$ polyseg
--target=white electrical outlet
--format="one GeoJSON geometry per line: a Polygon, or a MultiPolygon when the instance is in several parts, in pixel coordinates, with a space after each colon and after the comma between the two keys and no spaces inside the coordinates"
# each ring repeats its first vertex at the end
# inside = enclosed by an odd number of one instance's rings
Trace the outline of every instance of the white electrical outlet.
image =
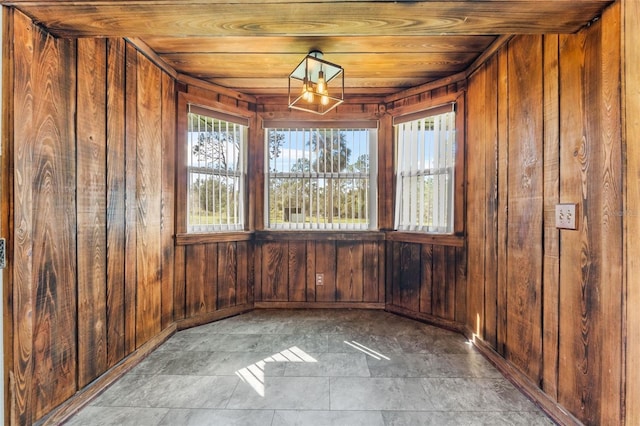
{"type": "Polygon", "coordinates": [[[556,228],[561,229],[566,229],[577,230],[577,205],[573,203],[563,203],[556,205],[555,216],[556,228]]]}
{"type": "Polygon", "coordinates": [[[324,274],[320,273],[317,273],[316,276],[316,284],[317,286],[321,286],[324,285],[324,274]]]}

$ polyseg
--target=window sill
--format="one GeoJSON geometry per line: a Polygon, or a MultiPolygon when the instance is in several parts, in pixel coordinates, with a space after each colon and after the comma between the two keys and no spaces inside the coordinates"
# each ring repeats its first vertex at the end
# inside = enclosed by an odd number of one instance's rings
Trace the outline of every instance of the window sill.
{"type": "Polygon", "coordinates": [[[417,232],[395,231],[388,231],[386,234],[386,240],[393,241],[437,245],[446,246],[463,247],[465,243],[465,239],[463,236],[452,234],[433,234],[417,232]]]}
{"type": "Polygon", "coordinates": [[[198,233],[182,233],[176,235],[176,245],[180,246],[189,245],[223,242],[244,241],[248,241],[253,239],[254,232],[244,231],[236,231],[234,232],[220,232],[198,233]]]}
{"type": "Polygon", "coordinates": [[[329,231],[303,230],[288,231],[271,230],[267,231],[256,231],[256,240],[263,241],[303,240],[328,241],[380,241],[384,240],[385,236],[384,232],[374,231],[339,231],[341,230],[329,231]]]}

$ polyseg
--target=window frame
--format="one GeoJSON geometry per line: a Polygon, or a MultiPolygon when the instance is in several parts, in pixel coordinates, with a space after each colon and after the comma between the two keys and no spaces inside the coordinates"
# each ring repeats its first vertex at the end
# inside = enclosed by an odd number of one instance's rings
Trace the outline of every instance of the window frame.
{"type": "Polygon", "coordinates": [[[393,138],[393,175],[394,179],[393,192],[393,206],[392,221],[395,233],[408,235],[423,236],[431,238],[445,239],[464,236],[464,214],[465,186],[464,181],[465,171],[466,131],[464,126],[465,112],[465,92],[459,92],[454,94],[437,99],[433,99],[430,103],[423,103],[392,112],[391,131],[393,138]],[[395,125],[438,114],[455,107],[455,142],[453,180],[453,228],[451,232],[445,233],[417,230],[395,229],[396,223],[397,188],[398,170],[397,152],[398,142],[396,138],[395,125]]]}
{"type": "MultiPolygon", "coordinates": [[[[334,121],[312,120],[270,120],[266,119],[261,123],[264,135],[262,142],[264,153],[264,169],[262,174],[264,182],[264,201],[262,207],[264,218],[264,230],[269,232],[284,233],[309,232],[313,233],[332,232],[343,232],[364,233],[378,230],[378,206],[379,176],[378,163],[380,131],[379,121],[370,119],[358,120],[342,120],[334,121]],[[369,135],[368,145],[369,165],[368,177],[370,190],[368,192],[368,217],[369,221],[366,228],[355,228],[335,226],[327,227],[275,227],[270,223],[269,206],[270,193],[269,188],[270,181],[269,146],[269,130],[281,130],[281,129],[310,131],[322,129],[344,130],[365,129],[372,131],[374,135],[369,135]]],[[[288,171],[283,174],[290,174],[288,171]]]]}
{"type": "Polygon", "coordinates": [[[176,239],[178,243],[186,243],[191,239],[200,239],[208,235],[217,238],[231,237],[246,233],[248,228],[249,206],[248,181],[248,154],[250,143],[253,113],[249,111],[191,94],[179,91],[177,102],[176,169],[176,239]],[[239,198],[242,204],[242,229],[235,230],[213,229],[190,231],[188,225],[188,214],[189,192],[188,185],[190,173],[188,163],[189,156],[187,135],[188,131],[188,115],[190,105],[200,111],[210,113],[210,117],[221,120],[232,122],[246,126],[245,140],[243,142],[243,154],[244,162],[242,182],[242,193],[239,198]]]}

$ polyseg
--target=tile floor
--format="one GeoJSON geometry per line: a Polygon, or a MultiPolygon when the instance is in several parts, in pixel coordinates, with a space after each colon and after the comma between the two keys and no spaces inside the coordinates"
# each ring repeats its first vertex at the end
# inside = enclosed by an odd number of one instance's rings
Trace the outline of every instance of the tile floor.
{"type": "Polygon", "coordinates": [[[71,419],[67,425],[278,425],[343,425],[347,426],[412,425],[553,425],[552,421],[524,396],[458,334],[381,311],[351,310],[257,310],[250,313],[179,332],[71,419]]]}

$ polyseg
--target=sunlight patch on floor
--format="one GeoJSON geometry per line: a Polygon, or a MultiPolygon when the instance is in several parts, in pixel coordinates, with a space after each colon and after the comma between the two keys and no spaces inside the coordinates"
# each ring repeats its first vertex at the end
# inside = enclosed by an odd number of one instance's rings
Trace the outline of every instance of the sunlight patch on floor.
{"type": "Polygon", "coordinates": [[[235,373],[242,381],[250,385],[260,396],[264,397],[265,393],[265,380],[264,371],[267,363],[278,362],[297,362],[314,363],[318,362],[317,360],[296,346],[294,346],[274,354],[248,366],[238,370],[235,373]]]}

